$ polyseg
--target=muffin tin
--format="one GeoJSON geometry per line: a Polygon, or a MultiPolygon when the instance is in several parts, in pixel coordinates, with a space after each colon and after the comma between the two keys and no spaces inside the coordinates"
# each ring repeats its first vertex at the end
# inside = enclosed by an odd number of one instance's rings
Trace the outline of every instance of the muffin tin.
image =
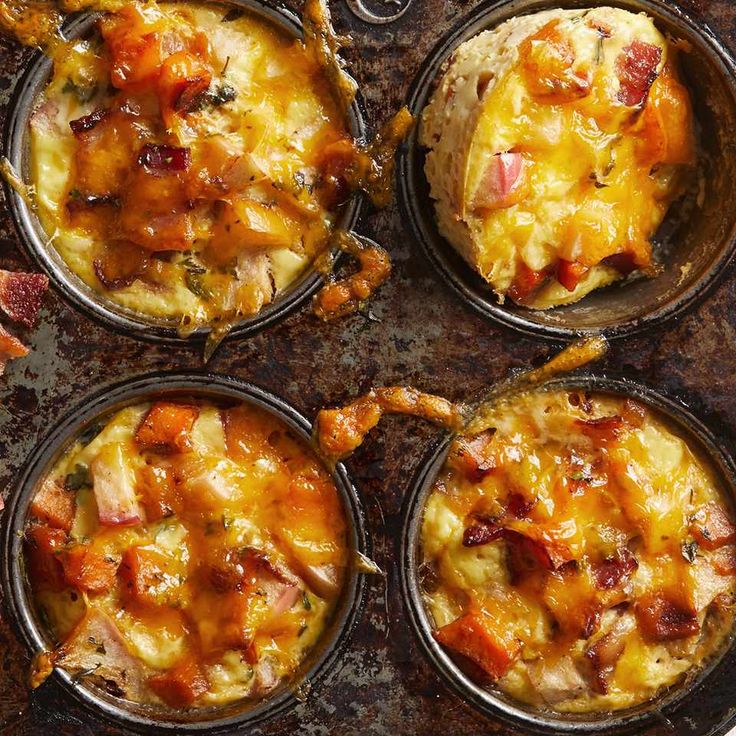
{"type": "MultiPolygon", "coordinates": [[[[60,442],[76,421],[136,390],[147,392],[151,385],[139,377],[154,370],[178,371],[179,377],[154,379],[157,386],[214,392],[247,381],[280,398],[299,414],[287,414],[306,432],[301,415],[312,418],[322,406],[338,404],[377,384],[410,384],[457,399],[468,398],[517,369],[541,363],[559,346],[528,338],[523,332],[565,340],[572,332],[563,326],[526,324],[527,315],[506,316],[458,298],[457,287],[408,234],[405,168],[399,171],[401,212],[396,205],[385,213],[364,212],[358,229],[390,248],[396,272],[362,313],[334,323],[321,323],[305,308],[249,339],[228,342],[202,373],[196,347],[142,343],[124,323],[112,332],[60,286],[48,295],[40,327],[28,340],[34,350],[28,358],[10,365],[0,388],[0,480],[7,506],[1,521],[5,542],[17,551],[16,523],[22,516],[23,482],[41,471],[47,446],[39,440],[51,429],[60,442]]],[[[734,650],[668,707],[650,709],[645,718],[623,723],[550,723],[546,717],[527,717],[497,703],[480,703],[466,687],[457,684],[428,657],[412,600],[405,556],[407,519],[416,517],[414,476],[437,448],[437,431],[413,419],[387,420],[346,465],[363,506],[371,556],[384,573],[365,577],[363,603],[352,630],[302,703],[293,697],[242,720],[169,726],[180,733],[194,728],[219,733],[279,734],[292,732],[358,734],[507,734],[596,732],[688,736],[724,735],[732,725],[735,698],[731,684],[736,668],[734,650]]],[[[636,316],[608,332],[628,338],[616,342],[604,365],[583,370],[584,380],[605,388],[611,378],[638,396],[642,382],[657,391],[653,403],[685,420],[688,427],[727,454],[736,455],[736,311],[736,277],[727,267],[731,253],[719,247],[709,253],[707,299],[698,286],[681,305],[655,318],[636,316]],[[645,324],[657,325],[658,330],[631,336],[645,324]]],[[[412,80],[426,77],[427,61],[451,29],[487,19],[492,12],[512,13],[530,3],[480,3],[464,0],[404,0],[400,17],[382,24],[369,16],[397,13],[398,4],[362,1],[331,4],[338,32],[351,32],[355,44],[344,53],[360,86],[371,131],[409,97],[412,80]]],[[[4,558],[7,580],[0,629],[0,733],[41,735],[52,729],[61,736],[154,732],[154,725],[99,702],[96,695],[55,677],[27,699],[28,645],[37,645],[10,555],[4,558]]],[[[635,5],[669,18],[677,29],[696,27],[713,55],[714,85],[733,98],[733,65],[729,55],[736,53],[730,0],[688,3],[689,20],[672,1],[643,0],[635,5]]],[[[18,251],[10,211],[3,211],[0,221],[0,267],[28,268],[18,251]]],[[[18,81],[34,56],[0,40],[0,63],[4,79],[18,81]]],[[[735,198],[715,199],[705,226],[721,228],[724,244],[732,237],[735,198]]],[[[733,146],[727,138],[722,145],[724,187],[732,186],[733,146]]],[[[10,131],[17,110],[0,89],[0,110],[10,131]]],[[[732,112],[724,105],[713,122],[728,132],[732,112]]],[[[423,202],[423,218],[431,213],[430,203],[423,202]]],[[[402,162],[415,154],[409,143],[402,162]]]]}

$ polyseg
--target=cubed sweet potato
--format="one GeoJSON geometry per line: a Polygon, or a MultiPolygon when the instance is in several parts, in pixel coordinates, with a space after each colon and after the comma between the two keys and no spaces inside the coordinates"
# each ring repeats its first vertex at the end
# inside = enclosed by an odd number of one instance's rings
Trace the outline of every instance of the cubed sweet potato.
{"type": "Polygon", "coordinates": [[[510,668],[520,652],[520,646],[513,634],[491,619],[488,615],[472,610],[449,624],[434,632],[435,639],[444,647],[473,661],[494,679],[502,677],[510,668]]]}
{"type": "Polygon", "coordinates": [[[33,498],[30,509],[32,515],[54,528],[70,531],[73,523],[76,505],[74,495],[65,489],[55,480],[47,479],[33,498]]]}
{"type": "Polygon", "coordinates": [[[136,489],[140,497],[140,502],[144,509],[148,522],[154,522],[172,515],[176,502],[176,488],[173,476],[169,468],[153,465],[145,465],[138,473],[136,489]]]}
{"type": "Polygon", "coordinates": [[[717,502],[709,502],[694,515],[690,528],[692,534],[699,546],[707,550],[712,550],[736,542],[736,527],[721,504],[717,502]]]}
{"type": "Polygon", "coordinates": [[[68,541],[67,533],[60,529],[55,529],[43,524],[34,524],[26,530],[26,553],[29,577],[35,588],[56,591],[63,590],[66,586],[60,557],[68,541]]]}
{"type": "Polygon", "coordinates": [[[181,586],[178,577],[171,572],[172,560],[156,550],[148,547],[131,547],[124,552],[119,571],[120,576],[124,582],[127,593],[140,602],[149,605],[164,605],[171,601],[172,593],[181,586]]]}
{"type": "Polygon", "coordinates": [[[99,593],[106,592],[113,585],[120,560],[116,557],[86,545],[79,544],[72,547],[63,553],[62,558],[65,580],[69,585],[90,593],[99,593]]]}
{"type": "Polygon", "coordinates": [[[169,706],[173,708],[183,708],[191,706],[197,698],[208,690],[209,683],[202,667],[193,657],[188,657],[166,672],[149,678],[148,683],[151,690],[169,706]]]}
{"type": "Polygon", "coordinates": [[[135,434],[135,440],[141,449],[162,453],[178,453],[185,452],[191,449],[191,432],[200,410],[194,406],[162,402],[155,402],[135,434]]]}

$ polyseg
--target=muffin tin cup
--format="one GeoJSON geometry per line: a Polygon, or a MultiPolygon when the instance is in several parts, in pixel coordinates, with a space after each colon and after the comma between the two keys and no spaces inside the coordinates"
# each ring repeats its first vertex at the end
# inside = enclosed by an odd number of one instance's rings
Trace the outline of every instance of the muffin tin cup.
{"type": "MultiPolygon", "coordinates": [[[[202,326],[183,338],[178,331],[179,320],[152,317],[124,307],[105,297],[88,285],[67,266],[64,260],[48,242],[48,237],[35,214],[23,199],[2,176],[9,208],[20,242],[27,254],[49,277],[63,297],[90,317],[129,336],[153,342],[183,345],[204,340],[211,330],[202,326]]],[[[36,102],[46,85],[52,70],[52,61],[38,51],[31,59],[14,92],[5,129],[5,156],[24,181],[30,181],[28,127],[36,102]]],[[[240,320],[228,334],[226,340],[251,336],[283,319],[304,305],[321,288],[324,278],[311,267],[256,315],[240,320]]],[[[303,38],[303,29],[300,19],[287,8],[260,0],[223,0],[223,7],[233,6],[251,13],[296,38],[303,38]]],[[[340,208],[335,228],[351,231],[356,227],[364,202],[363,194],[357,192],[340,208]]],[[[101,13],[86,13],[70,19],[62,28],[66,39],[82,38],[91,32],[101,13]]],[[[360,141],[365,141],[366,131],[363,103],[359,91],[349,111],[350,134],[360,141]]]]}
{"type": "MultiPolygon", "coordinates": [[[[695,115],[699,125],[700,175],[706,191],[703,208],[696,207],[694,190],[683,202],[674,202],[655,238],[655,253],[660,254],[664,269],[658,277],[616,284],[594,292],[574,304],[541,311],[523,308],[508,300],[502,306],[488,283],[467,263],[437,229],[434,204],[424,172],[425,154],[419,143],[417,125],[401,152],[397,169],[400,207],[424,256],[468,305],[488,319],[529,335],[558,340],[602,332],[610,339],[625,336],[653,327],[681,315],[704,299],[724,274],[736,248],[736,211],[731,204],[736,200],[736,155],[731,140],[736,118],[736,61],[706,26],[697,24],[676,6],[663,0],[612,0],[604,4],[650,15],[664,34],[688,42],[693,50],[682,54],[681,65],[685,80],[693,98],[695,115]]],[[[437,44],[417,73],[406,102],[419,122],[454,50],[465,41],[516,16],[554,8],[567,9],[601,6],[590,0],[505,0],[481,3],[437,44]]]]}
{"type": "MultiPolygon", "coordinates": [[[[446,433],[437,439],[416,475],[404,505],[401,544],[401,586],[411,625],[424,653],[446,685],[488,717],[506,722],[520,733],[559,734],[621,734],[635,732],[642,735],[660,733],[656,726],[682,722],[689,723],[688,734],[721,734],[733,717],[733,694],[730,685],[736,676],[736,648],[733,644],[736,631],[732,631],[722,649],[704,667],[649,702],[633,708],[603,713],[565,714],[535,708],[515,700],[498,689],[485,689],[466,675],[432,636],[433,623],[422,597],[418,569],[421,559],[421,531],[425,506],[435,481],[445,462],[452,438],[446,433]]],[[[636,382],[613,377],[584,375],[553,379],[537,390],[581,390],[630,397],[653,409],[679,431],[713,468],[732,502],[736,504],[736,465],[726,449],[704,424],[682,405],[636,382]]]]}
{"type": "MultiPolygon", "coordinates": [[[[39,484],[71,442],[100,417],[125,406],[153,399],[193,397],[218,401],[240,401],[264,410],[275,416],[311,447],[311,423],[296,410],[269,392],[235,378],[207,374],[155,373],[108,388],[91,397],[60,421],[40,443],[29,458],[15,485],[4,513],[0,568],[0,582],[10,619],[25,644],[34,655],[54,647],[34,610],[31,590],[24,571],[23,536],[31,501],[39,484]]],[[[184,711],[135,704],[112,696],[92,684],[77,681],[67,672],[56,668],[50,677],[93,714],[117,726],[144,733],[154,730],[172,733],[206,732],[211,733],[231,732],[238,727],[251,727],[294,707],[311,686],[317,684],[334,666],[361,611],[366,577],[352,565],[330,625],[313,653],[307,658],[291,681],[281,685],[261,702],[245,700],[228,705],[184,711]]],[[[353,550],[364,554],[369,551],[361,503],[344,467],[339,463],[331,474],[343,504],[348,528],[348,545],[353,550]]]]}

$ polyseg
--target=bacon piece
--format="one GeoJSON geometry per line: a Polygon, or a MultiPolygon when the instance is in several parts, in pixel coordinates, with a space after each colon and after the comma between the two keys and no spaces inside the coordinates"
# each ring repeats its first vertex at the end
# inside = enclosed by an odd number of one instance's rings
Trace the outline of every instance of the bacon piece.
{"type": "Polygon", "coordinates": [[[78,119],[70,121],[69,125],[76,138],[88,131],[91,130],[103,120],[109,113],[109,109],[96,109],[91,113],[78,119]]]}
{"type": "Polygon", "coordinates": [[[93,548],[88,545],[78,544],[65,552],[62,556],[62,562],[65,580],[69,585],[90,593],[103,593],[110,589],[114,581],[117,570],[120,563],[120,559],[93,548]]]}
{"type": "Polygon", "coordinates": [[[148,173],[156,175],[162,173],[187,171],[191,165],[191,152],[189,148],[152,144],[145,144],[140,151],[137,161],[148,173]]]}
{"type": "Polygon", "coordinates": [[[316,565],[298,564],[296,570],[307,585],[314,593],[324,599],[328,599],[334,596],[339,590],[341,580],[339,572],[334,565],[316,565]]]}
{"type": "Polygon", "coordinates": [[[640,267],[635,254],[631,252],[626,252],[622,253],[614,254],[603,259],[602,264],[615,269],[624,276],[627,276],[640,267]]]}
{"type": "Polygon", "coordinates": [[[202,61],[192,54],[186,51],[180,51],[167,58],[162,64],[160,76],[158,80],[158,92],[162,117],[167,128],[171,128],[177,114],[184,115],[191,111],[198,97],[209,88],[212,78],[212,74],[202,61]]]}
{"type": "Polygon", "coordinates": [[[692,518],[690,530],[699,546],[707,550],[714,550],[726,545],[736,542],[736,525],[732,522],[723,506],[717,502],[710,502],[697,511],[692,518]]]}
{"type": "Polygon", "coordinates": [[[611,630],[586,649],[584,655],[591,671],[592,688],[595,692],[606,694],[609,688],[609,684],[619,658],[624,650],[627,637],[634,628],[636,620],[630,615],[622,615],[616,622],[611,630]]]}
{"type": "Polygon", "coordinates": [[[524,175],[525,161],[520,153],[512,152],[497,153],[490,158],[474,197],[473,208],[490,210],[507,208],[517,203],[524,195],[524,175]]]}
{"type": "Polygon", "coordinates": [[[68,541],[68,535],[64,530],[51,528],[44,524],[33,524],[26,530],[26,549],[28,564],[29,578],[35,588],[46,589],[57,592],[66,588],[60,556],[68,541]]]}
{"type": "Polygon", "coordinates": [[[106,243],[100,257],[93,261],[93,268],[98,279],[109,291],[127,287],[144,274],[148,267],[149,261],[146,251],[137,245],[123,240],[114,240],[106,243]]]}
{"type": "Polygon", "coordinates": [[[24,357],[29,354],[29,349],[22,344],[17,338],[12,335],[0,324],[0,377],[3,373],[8,360],[24,357]]]}
{"type": "Polygon", "coordinates": [[[520,653],[520,644],[503,625],[498,624],[487,615],[480,612],[470,611],[451,623],[433,632],[434,638],[443,646],[469,659],[481,668],[493,679],[499,679],[508,671],[520,653]]]}
{"type": "Polygon", "coordinates": [[[484,545],[501,538],[504,534],[504,529],[492,520],[477,519],[478,522],[466,528],[463,535],[463,546],[467,547],[471,547],[484,545]]]}
{"type": "Polygon", "coordinates": [[[587,420],[578,419],[574,422],[581,430],[583,434],[592,439],[598,443],[606,444],[617,441],[625,429],[625,423],[622,416],[616,415],[587,420]]]}
{"type": "Polygon", "coordinates": [[[663,592],[657,592],[648,594],[640,598],[636,605],[635,611],[638,624],[644,636],[653,641],[670,641],[690,637],[700,632],[700,625],[697,618],[697,613],[693,605],[685,601],[681,600],[681,596],[669,596],[663,592]]]}
{"type": "Polygon", "coordinates": [[[506,505],[507,510],[511,515],[517,519],[527,518],[537,503],[538,499],[536,497],[529,499],[520,493],[513,492],[509,496],[506,505]]]}
{"type": "Polygon", "coordinates": [[[609,557],[598,563],[593,565],[593,576],[597,587],[602,590],[607,590],[615,587],[632,575],[638,568],[638,563],[635,556],[626,548],[624,547],[618,550],[614,556],[609,557]]]}
{"type": "Polygon", "coordinates": [[[131,526],[139,523],[142,519],[142,511],[125,461],[123,447],[115,442],[104,446],[89,467],[93,482],[93,490],[97,505],[100,524],[111,526],[131,526]]]}
{"type": "Polygon", "coordinates": [[[66,206],[68,212],[73,215],[88,211],[94,208],[105,207],[112,207],[119,208],[121,203],[119,197],[111,194],[98,195],[92,194],[80,194],[68,200],[66,206]]]}
{"type": "Polygon", "coordinates": [[[549,275],[547,270],[533,270],[522,261],[518,265],[516,275],[512,284],[508,290],[507,295],[515,302],[522,304],[531,297],[536,290],[545,282],[549,275]]]}
{"type": "Polygon", "coordinates": [[[195,422],[199,415],[199,409],[195,406],[162,402],[155,402],[135,434],[135,440],[141,449],[164,454],[188,452],[192,448],[190,436],[195,422]]]}
{"type": "Polygon", "coordinates": [[[624,48],[616,61],[616,71],[620,84],[618,99],[625,105],[631,107],[640,106],[647,98],[649,91],[657,76],[657,67],[662,59],[662,48],[636,39],[631,45],[624,48]]]}
{"type": "Polygon", "coordinates": [[[14,272],[0,270],[0,308],[13,320],[20,323],[29,328],[35,326],[42,298],[48,287],[48,277],[43,274],[14,272]]]}
{"type": "Polygon", "coordinates": [[[57,481],[47,478],[32,500],[30,508],[32,515],[54,528],[70,532],[73,523],[76,507],[74,495],[62,487],[57,481]]]}
{"type": "Polygon", "coordinates": [[[152,691],[168,705],[173,708],[185,708],[191,706],[197,698],[206,692],[210,686],[204,671],[196,660],[192,657],[188,657],[166,672],[155,676],[148,679],[148,684],[152,691]]]}
{"type": "Polygon", "coordinates": [[[518,582],[526,573],[536,568],[552,571],[558,570],[568,563],[574,561],[571,551],[563,542],[549,537],[547,533],[534,527],[530,526],[522,531],[505,528],[504,535],[509,552],[509,566],[513,583],[518,582]]]}
{"type": "Polygon", "coordinates": [[[582,279],[589,271],[590,267],[578,262],[573,262],[562,259],[560,259],[557,266],[557,272],[556,277],[559,283],[568,291],[572,292],[575,290],[582,279]]]}
{"type": "Polygon", "coordinates": [[[491,442],[496,430],[490,429],[478,435],[471,437],[462,436],[455,439],[450,449],[447,460],[448,466],[459,472],[468,480],[472,482],[480,482],[496,469],[496,459],[492,452],[491,442]]]}

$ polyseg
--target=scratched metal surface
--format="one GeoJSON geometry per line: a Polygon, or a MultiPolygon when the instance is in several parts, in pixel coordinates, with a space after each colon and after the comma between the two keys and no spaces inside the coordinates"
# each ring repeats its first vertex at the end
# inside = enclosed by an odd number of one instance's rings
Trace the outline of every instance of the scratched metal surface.
{"type": "MultiPolygon", "coordinates": [[[[320,407],[339,403],[377,384],[409,383],[457,400],[506,375],[511,369],[541,362],[558,346],[516,335],[486,322],[462,304],[420,257],[394,206],[383,212],[366,211],[359,229],[390,248],[396,272],[371,304],[371,319],[358,315],[329,325],[318,322],[306,308],[254,338],[224,345],[207,368],[241,377],[269,389],[312,418],[320,407]]],[[[387,575],[369,580],[365,610],[343,659],[305,704],[250,734],[434,734],[521,733],[482,718],[444,685],[419,652],[402,607],[396,567],[402,498],[433,435],[432,429],[413,420],[389,418],[347,465],[364,500],[376,561],[387,575]]],[[[12,494],[12,479],[39,436],[61,414],[100,386],[155,369],[201,369],[199,351],[155,346],[114,333],[85,318],[50,291],[39,328],[27,337],[33,351],[28,358],[11,364],[0,386],[0,492],[12,494]]],[[[730,444],[736,436],[736,274],[732,270],[716,292],[699,309],[666,329],[616,343],[603,368],[640,380],[684,401],[730,444]]],[[[398,20],[380,25],[361,20],[352,12],[388,14],[401,9],[396,0],[332,0],[337,30],[352,33],[355,43],[345,52],[365,98],[370,126],[374,128],[401,104],[412,78],[425,55],[447,29],[478,3],[474,0],[415,0],[398,20]]],[[[119,734],[78,709],[53,685],[44,686],[30,697],[26,685],[29,660],[6,622],[0,617],[0,734],[11,736],[119,734]]],[[[709,26],[736,52],[736,4],[731,0],[691,0],[683,6],[709,26]]],[[[0,39],[0,116],[4,117],[10,92],[27,53],[0,39]]],[[[27,268],[15,245],[15,233],[3,201],[0,211],[0,268],[27,268]]],[[[690,722],[654,725],[649,734],[696,734],[690,722]]]]}

